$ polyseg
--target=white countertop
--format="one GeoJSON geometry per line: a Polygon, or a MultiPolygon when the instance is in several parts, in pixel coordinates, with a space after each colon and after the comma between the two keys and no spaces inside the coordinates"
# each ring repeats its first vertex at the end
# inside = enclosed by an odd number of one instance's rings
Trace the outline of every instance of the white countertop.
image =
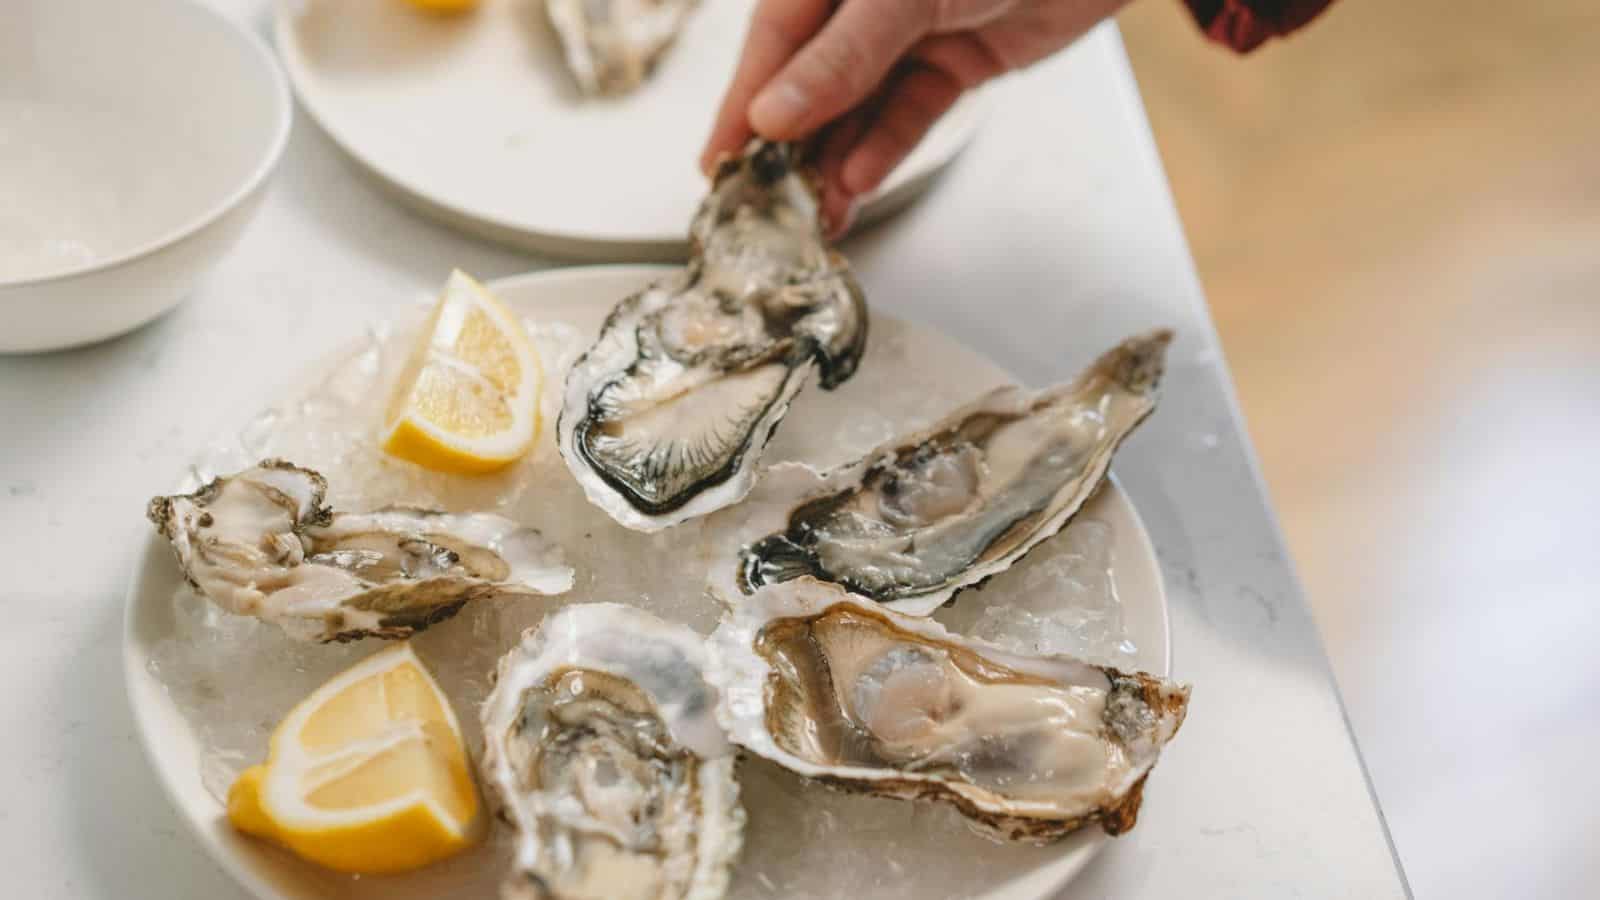
{"type": "MultiPolygon", "coordinates": [[[[1172,898],[1401,897],[1407,894],[1240,423],[1227,373],[1118,36],[1108,26],[1063,56],[1001,86],[991,119],[966,154],[920,204],[845,245],[876,306],[933,325],[995,357],[1031,383],[1063,377],[1091,354],[1138,329],[1165,323],[1179,330],[1161,408],[1121,453],[1116,469],[1152,532],[1171,596],[1175,675],[1196,685],[1189,719],[1152,777],[1138,829],[1112,843],[1062,897],[1172,898]]],[[[205,857],[169,807],[135,737],[121,679],[121,610],[149,495],[168,487],[198,448],[306,363],[435,286],[453,265],[489,279],[547,265],[437,227],[394,205],[303,116],[262,211],[238,247],[181,309],[135,334],[84,351],[0,359],[0,533],[9,570],[0,592],[0,735],[0,894],[22,898],[106,897],[121,900],[241,900],[246,895],[205,857]]],[[[263,0],[220,0],[265,33],[263,0]]]]}

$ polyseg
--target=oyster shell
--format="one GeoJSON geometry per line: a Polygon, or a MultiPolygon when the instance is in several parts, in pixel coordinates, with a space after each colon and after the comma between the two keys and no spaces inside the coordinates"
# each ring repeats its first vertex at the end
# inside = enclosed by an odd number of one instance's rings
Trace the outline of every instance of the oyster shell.
{"type": "Polygon", "coordinates": [[[740,594],[804,575],[831,582],[904,613],[927,616],[961,590],[1004,570],[1044,540],[1059,532],[1101,485],[1117,447],[1152,410],[1171,332],[1162,330],[1131,338],[1106,353],[1071,383],[1035,392],[1012,386],[998,388],[919,433],[895,439],[856,462],[823,474],[794,462],[770,467],[756,493],[730,515],[744,516],[738,558],[713,574],[720,581],[732,577],[740,594]]]}
{"type": "Polygon", "coordinates": [[[735,755],[715,720],[716,690],[705,681],[706,657],[703,639],[687,627],[667,623],[643,611],[616,604],[593,604],[563,608],[530,631],[499,663],[495,688],[483,706],[486,782],[504,817],[516,830],[515,862],[501,893],[506,900],[602,898],[609,900],[715,900],[723,895],[742,840],[744,819],[733,774],[735,755]]]}
{"type": "Polygon", "coordinates": [[[697,4],[697,0],[546,0],[546,12],[562,44],[568,67],[585,94],[619,94],[633,90],[650,75],[659,59],[673,43],[697,4]]]}
{"type": "Polygon", "coordinates": [[[813,368],[819,368],[822,388],[833,388],[853,375],[864,348],[868,320],[863,297],[845,262],[827,249],[821,232],[815,190],[807,174],[798,168],[792,146],[756,141],[740,157],[724,161],[690,229],[692,252],[686,268],[623,300],[608,317],[597,341],[570,369],[557,431],[561,454],[590,499],[626,527],[652,532],[739,501],[753,486],[760,454],[813,368]]]}
{"type": "Polygon", "coordinates": [[[574,573],[538,532],[496,514],[453,514],[398,506],[360,514],[336,513],[324,505],[326,481],[319,473],[271,458],[231,476],[216,478],[193,493],[153,498],[146,513],[173,548],[187,581],[227,611],[276,623],[294,638],[319,641],[348,641],[365,637],[404,638],[452,615],[469,601],[519,594],[560,594],[571,588],[574,573]]]}
{"type": "Polygon", "coordinates": [[[933,620],[903,616],[809,578],[766,587],[735,609],[711,637],[716,676],[724,697],[718,715],[734,743],[800,774],[838,788],[885,796],[950,802],[989,837],[1047,843],[1091,822],[1116,835],[1134,827],[1146,776],[1184,719],[1190,688],[1141,673],[1127,673],[1065,657],[1026,657],[950,633],[933,620]]]}

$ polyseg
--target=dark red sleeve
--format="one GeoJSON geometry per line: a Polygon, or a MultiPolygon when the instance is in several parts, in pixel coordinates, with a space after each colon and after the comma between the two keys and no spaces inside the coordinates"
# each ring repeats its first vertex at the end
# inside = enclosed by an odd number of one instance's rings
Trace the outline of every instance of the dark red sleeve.
{"type": "Polygon", "coordinates": [[[1309,22],[1330,5],[1333,0],[1185,0],[1199,25],[1209,38],[1244,53],[1252,50],[1271,38],[1285,35],[1309,22]]]}

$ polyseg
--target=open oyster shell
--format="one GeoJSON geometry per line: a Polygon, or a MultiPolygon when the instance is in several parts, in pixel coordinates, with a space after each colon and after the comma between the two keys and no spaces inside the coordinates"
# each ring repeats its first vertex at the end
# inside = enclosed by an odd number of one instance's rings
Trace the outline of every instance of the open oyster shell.
{"type": "Polygon", "coordinates": [[[716,721],[717,693],[704,677],[707,661],[703,639],[687,627],[667,623],[643,611],[615,603],[567,607],[548,617],[499,662],[495,688],[483,706],[486,780],[503,816],[517,833],[514,866],[501,891],[505,900],[713,900],[722,896],[741,843],[744,819],[733,774],[735,756],[716,721]]]}
{"type": "Polygon", "coordinates": [[[274,622],[295,639],[344,642],[365,637],[404,638],[456,613],[466,602],[519,594],[561,594],[572,587],[573,572],[540,533],[501,516],[478,513],[460,515],[396,506],[363,514],[337,513],[325,506],[326,481],[319,473],[271,458],[231,476],[217,478],[191,494],[154,497],[146,515],[171,543],[186,578],[197,590],[228,611],[274,622]]]}
{"type": "Polygon", "coordinates": [[[752,489],[761,452],[814,367],[824,388],[834,387],[853,375],[865,346],[867,315],[863,297],[844,260],[828,250],[822,235],[815,189],[791,146],[756,141],[739,157],[724,161],[690,228],[691,255],[686,268],[623,300],[608,317],[596,342],[569,370],[558,428],[559,450],[591,501],[628,528],[652,532],[739,501],[752,489]]]}
{"type": "Polygon", "coordinates": [[[804,576],[831,582],[903,613],[927,616],[962,590],[1006,569],[1044,540],[1059,532],[1101,485],[1117,447],[1153,409],[1171,332],[1161,330],[1130,338],[1103,355],[1072,382],[1037,392],[1013,386],[998,388],[920,432],[892,440],[856,462],[821,474],[800,463],[776,464],[764,474],[758,490],[728,516],[740,518],[737,560],[720,566],[713,577],[745,595],[765,585],[804,576]]]}
{"type": "Polygon", "coordinates": [[[956,806],[980,832],[999,839],[1047,843],[1091,822],[1116,835],[1134,826],[1148,772],[1184,720],[1190,688],[1141,673],[1127,673],[1065,657],[1027,657],[952,634],[933,620],[904,616],[805,577],[765,588],[737,607],[711,637],[716,677],[724,698],[718,715],[735,743],[804,776],[835,787],[890,797],[942,801],[956,806]]]}
{"type": "Polygon", "coordinates": [[[699,0],[546,0],[546,12],[562,44],[568,67],[579,86],[587,94],[622,94],[637,88],[650,75],[659,59],[674,42],[699,0]]]}

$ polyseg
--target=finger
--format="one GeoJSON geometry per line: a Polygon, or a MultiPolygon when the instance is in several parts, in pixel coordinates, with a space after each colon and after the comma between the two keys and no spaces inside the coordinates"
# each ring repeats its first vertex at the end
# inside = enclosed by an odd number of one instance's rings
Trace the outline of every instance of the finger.
{"type": "Polygon", "coordinates": [[[849,155],[869,126],[876,112],[875,104],[868,103],[860,107],[828,127],[821,142],[816,167],[824,187],[842,190],[841,177],[844,164],[849,155]]]}
{"type": "Polygon", "coordinates": [[[1009,71],[1010,65],[994,51],[989,43],[972,33],[931,36],[918,43],[911,53],[912,57],[951,74],[966,89],[970,89],[1009,71]]]}
{"type": "Polygon", "coordinates": [[[761,136],[774,140],[792,140],[804,137],[853,107],[873,92],[905,51],[927,31],[930,15],[927,5],[913,0],[847,0],[810,43],[803,47],[757,95],[749,110],[750,126],[761,136]]]}
{"type": "Polygon", "coordinates": [[[913,150],[935,123],[959,98],[965,88],[954,75],[942,69],[915,63],[891,86],[883,103],[882,110],[869,130],[851,152],[840,175],[846,191],[855,194],[863,194],[878,188],[890,172],[913,150]]]}
{"type": "Polygon", "coordinates": [[[870,124],[875,111],[870,103],[830,125],[821,143],[817,161],[817,168],[821,183],[819,200],[821,213],[827,235],[831,238],[837,238],[847,230],[851,223],[855,196],[843,187],[842,172],[846,159],[870,124]]]}
{"type": "Polygon", "coordinates": [[[763,0],[753,13],[738,66],[723,99],[710,135],[701,155],[701,169],[708,174],[719,156],[738,152],[752,135],[748,119],[749,106],[753,97],[794,54],[822,28],[832,10],[831,0],[763,0]]]}
{"type": "Polygon", "coordinates": [[[1125,5],[1128,0],[1053,0],[1053,2],[1031,3],[1021,6],[1003,19],[989,23],[972,33],[997,57],[1004,61],[1005,71],[1019,69],[1052,55],[1076,40],[1090,29],[1125,5]]]}
{"type": "Polygon", "coordinates": [[[998,19],[1018,6],[1018,0],[938,0],[934,6],[931,32],[937,33],[961,31],[976,28],[998,19]]]}
{"type": "Polygon", "coordinates": [[[842,238],[854,224],[859,203],[859,197],[836,189],[824,191],[821,208],[825,235],[831,242],[842,238]]]}

